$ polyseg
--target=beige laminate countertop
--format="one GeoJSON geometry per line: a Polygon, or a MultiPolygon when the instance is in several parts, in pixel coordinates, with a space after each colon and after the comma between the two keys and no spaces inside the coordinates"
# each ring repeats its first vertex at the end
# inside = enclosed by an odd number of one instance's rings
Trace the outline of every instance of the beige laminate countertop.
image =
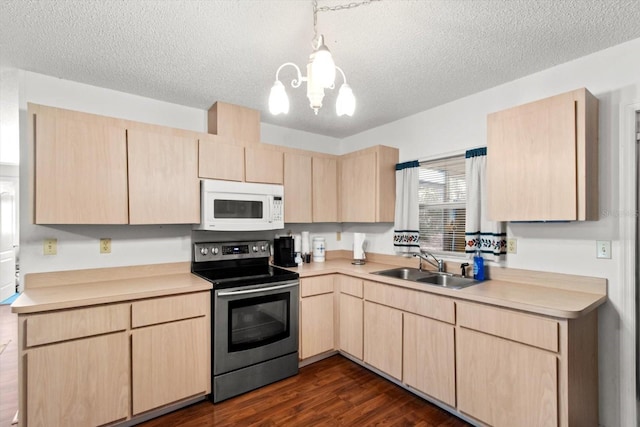
{"type": "Polygon", "coordinates": [[[12,312],[22,314],[79,307],[147,298],[209,290],[213,288],[211,283],[192,274],[186,272],[159,276],[127,278],[55,286],[26,289],[11,306],[12,312]]]}
{"type": "MultiPolygon", "coordinates": [[[[478,302],[560,318],[577,318],[589,312],[605,302],[607,298],[606,292],[583,292],[576,290],[562,289],[562,275],[551,275],[544,286],[504,280],[488,280],[480,284],[458,290],[450,289],[372,274],[374,272],[398,267],[399,266],[368,261],[365,265],[353,265],[348,259],[335,259],[320,263],[303,264],[301,267],[288,269],[299,273],[301,278],[337,273],[361,278],[365,280],[379,282],[458,299],[478,302]]],[[[159,275],[150,273],[141,277],[124,277],[108,279],[112,274],[111,269],[101,269],[99,280],[69,284],[64,284],[69,276],[65,274],[54,276],[54,286],[40,286],[26,289],[23,293],[12,305],[12,312],[22,314],[79,307],[209,290],[213,288],[211,283],[186,271],[175,272],[159,275]]],[[[572,281],[576,280],[574,275],[572,281]]]]}
{"type": "Polygon", "coordinates": [[[298,272],[302,278],[334,273],[345,274],[371,281],[379,282],[460,299],[478,302],[560,318],[577,318],[591,311],[605,302],[607,298],[606,294],[584,292],[564,289],[553,283],[543,286],[500,280],[488,280],[480,284],[458,290],[450,289],[372,274],[374,272],[399,267],[395,265],[368,262],[364,265],[354,265],[348,260],[339,259],[318,263],[303,264],[301,267],[288,269],[298,272]]]}

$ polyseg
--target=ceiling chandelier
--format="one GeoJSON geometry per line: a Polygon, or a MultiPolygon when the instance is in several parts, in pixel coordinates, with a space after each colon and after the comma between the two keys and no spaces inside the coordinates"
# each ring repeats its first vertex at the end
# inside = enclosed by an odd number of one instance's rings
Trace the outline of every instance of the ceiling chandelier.
{"type": "Polygon", "coordinates": [[[353,3],[331,7],[317,7],[317,0],[313,0],[313,15],[314,37],[312,41],[312,51],[307,64],[307,76],[302,76],[300,68],[296,64],[289,62],[284,63],[277,69],[275,82],[271,90],[269,98],[269,109],[272,114],[276,115],[289,112],[289,100],[283,84],[279,79],[279,73],[285,66],[291,66],[295,68],[298,76],[291,81],[292,88],[299,88],[303,82],[307,82],[307,96],[311,107],[316,115],[321,107],[324,96],[324,89],[335,89],[335,82],[336,70],[342,77],[343,83],[340,87],[336,103],[336,113],[339,117],[343,115],[352,116],[355,110],[356,102],[352,89],[346,82],[346,77],[342,69],[336,66],[329,50],[324,42],[324,36],[317,33],[317,12],[332,11],[357,7],[377,0],[368,0],[358,3],[353,3]]]}

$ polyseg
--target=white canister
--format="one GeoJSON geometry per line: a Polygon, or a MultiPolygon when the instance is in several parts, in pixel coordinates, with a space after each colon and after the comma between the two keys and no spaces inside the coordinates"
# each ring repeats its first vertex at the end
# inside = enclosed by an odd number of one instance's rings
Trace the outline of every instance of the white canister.
{"type": "Polygon", "coordinates": [[[313,249],[313,262],[325,262],[325,237],[314,237],[312,245],[313,249]]]}

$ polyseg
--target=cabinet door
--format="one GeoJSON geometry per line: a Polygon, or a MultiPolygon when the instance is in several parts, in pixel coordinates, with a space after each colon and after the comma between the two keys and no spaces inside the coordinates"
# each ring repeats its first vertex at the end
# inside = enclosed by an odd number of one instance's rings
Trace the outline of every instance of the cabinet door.
{"type": "Polygon", "coordinates": [[[287,223],[312,223],[312,160],[311,156],[291,153],[284,153],[284,185],[285,207],[285,216],[284,221],[287,223]]]}
{"type": "Polygon", "coordinates": [[[487,123],[488,153],[487,163],[488,195],[488,206],[490,218],[497,221],[520,220],[577,220],[576,118],[576,110],[573,92],[571,92],[488,115],[487,123]]]}
{"type": "Polygon", "coordinates": [[[130,396],[129,391],[129,362],[128,337],[126,332],[106,335],[44,346],[30,350],[26,356],[27,385],[26,390],[26,420],[21,419],[22,425],[37,426],[79,426],[102,425],[124,419],[128,416],[130,396]]]}
{"type": "Polygon", "coordinates": [[[301,299],[300,315],[300,334],[301,338],[300,343],[300,358],[303,359],[320,354],[324,352],[334,350],[334,298],[333,293],[324,294],[307,297],[301,299]]]}
{"type": "Polygon", "coordinates": [[[313,184],[312,197],[313,201],[312,204],[313,212],[312,216],[313,222],[338,222],[338,178],[337,161],[335,158],[313,157],[312,162],[312,178],[313,184]]]}
{"type": "MultiPolygon", "coordinates": [[[[259,148],[245,147],[245,181],[250,182],[276,184],[283,184],[284,178],[283,152],[275,149],[265,149],[259,148]]],[[[286,198],[285,203],[286,206],[286,198]]]]}
{"type": "Polygon", "coordinates": [[[455,359],[454,326],[404,312],[403,347],[403,380],[406,384],[431,396],[453,407],[455,406],[455,359]]]}
{"type": "Polygon", "coordinates": [[[358,359],[362,360],[363,356],[363,299],[346,294],[340,293],[339,300],[339,336],[340,350],[350,354],[358,359]]]}
{"type": "Polygon", "coordinates": [[[558,426],[558,377],[556,356],[548,352],[488,335],[459,328],[457,336],[457,377],[458,409],[487,424],[498,427],[505,426],[558,426]]]}
{"type": "Polygon", "coordinates": [[[199,140],[198,169],[198,174],[200,178],[216,179],[235,181],[244,181],[244,147],[239,145],[226,144],[222,142],[199,140]]]}
{"type": "Polygon", "coordinates": [[[128,130],[129,199],[130,224],[163,224],[200,223],[200,194],[198,174],[198,143],[196,139],[178,137],[168,134],[161,134],[138,130],[128,130]]]}
{"type": "Polygon", "coordinates": [[[33,129],[35,188],[35,224],[127,224],[128,218],[127,167],[126,134],[124,127],[116,127],[112,121],[98,116],[53,108],[37,106],[30,106],[30,113],[33,113],[33,129]]]}
{"type": "Polygon", "coordinates": [[[366,301],[364,302],[364,361],[395,378],[402,379],[402,312],[398,310],[366,301]]]}
{"type": "Polygon", "coordinates": [[[377,154],[374,150],[369,152],[343,157],[340,162],[340,181],[341,187],[340,200],[341,222],[375,222],[377,201],[376,194],[376,162],[377,154]]]}
{"type": "Polygon", "coordinates": [[[190,397],[209,393],[211,380],[209,335],[210,331],[209,320],[206,316],[192,319],[169,323],[132,330],[132,411],[134,415],[190,397]]]}

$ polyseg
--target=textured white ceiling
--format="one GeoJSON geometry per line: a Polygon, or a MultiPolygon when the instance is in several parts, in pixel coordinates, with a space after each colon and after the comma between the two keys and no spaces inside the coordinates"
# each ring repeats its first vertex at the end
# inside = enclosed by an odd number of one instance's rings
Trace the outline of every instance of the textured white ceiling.
{"type": "MultiPolygon", "coordinates": [[[[185,0],[177,1],[125,0],[48,1],[0,0],[0,66],[13,67],[207,110],[217,100],[262,110],[262,121],[335,137],[349,136],[640,36],[640,0],[385,0],[352,9],[318,14],[318,27],[358,99],[354,117],[335,117],[336,90],[326,92],[325,105],[316,117],[308,106],[305,86],[293,90],[288,84],[294,76],[292,69],[281,72],[292,106],[289,115],[273,117],[268,111],[268,95],[279,65],[290,60],[305,70],[313,36],[312,0],[185,0]]],[[[319,6],[333,6],[353,1],[319,0],[319,6]]]]}

